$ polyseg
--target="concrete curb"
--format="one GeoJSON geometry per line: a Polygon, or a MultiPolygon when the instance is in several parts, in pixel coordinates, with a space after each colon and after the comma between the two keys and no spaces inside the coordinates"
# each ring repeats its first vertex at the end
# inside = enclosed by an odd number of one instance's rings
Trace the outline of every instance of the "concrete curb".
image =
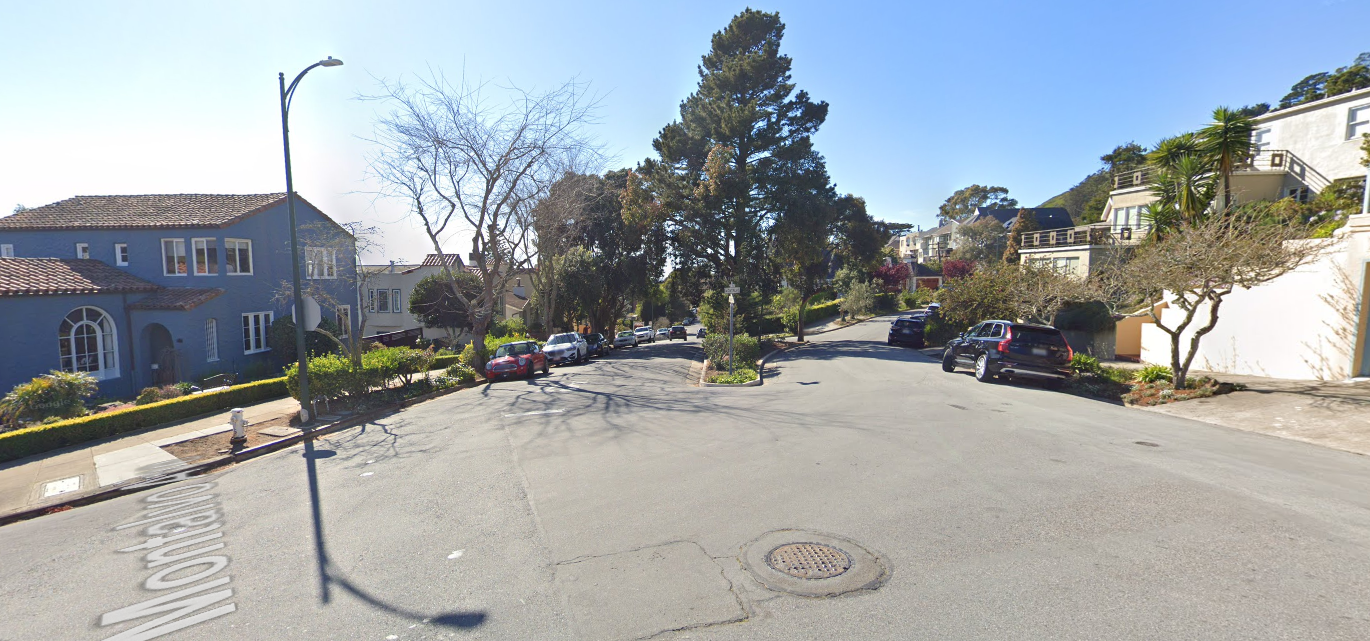
{"type": "Polygon", "coordinates": [[[415,404],[467,389],[486,384],[486,379],[480,378],[451,388],[431,392],[417,397],[348,417],[330,424],[319,426],[311,430],[265,443],[230,454],[193,464],[151,477],[137,477],[106,488],[97,488],[85,492],[64,496],[60,500],[25,508],[0,515],[0,527],[44,515],[108,500],[157,486],[133,487],[164,476],[179,475],[183,478],[197,476],[223,466],[246,461],[302,442],[307,437],[318,437],[355,426],[415,404]]]}
{"type": "Polygon", "coordinates": [[[777,350],[770,352],[757,361],[757,369],[758,379],[746,383],[734,384],[706,383],[705,379],[708,369],[709,361],[705,359],[699,382],[701,387],[749,387],[762,385],[764,378],[764,367],[766,363],[774,357],[795,348],[791,347],[785,349],[777,350]]]}

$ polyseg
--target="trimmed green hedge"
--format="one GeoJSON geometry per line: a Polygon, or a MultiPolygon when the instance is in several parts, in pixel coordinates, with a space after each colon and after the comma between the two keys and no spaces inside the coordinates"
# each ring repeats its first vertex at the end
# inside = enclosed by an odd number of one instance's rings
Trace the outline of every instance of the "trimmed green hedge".
{"type": "Polygon", "coordinates": [[[185,396],[135,407],[61,421],[0,434],[0,463],[83,442],[138,430],[217,411],[248,405],[287,395],[285,377],[281,377],[235,386],[226,390],[185,396]]]}
{"type": "Polygon", "coordinates": [[[430,366],[431,370],[447,369],[450,366],[459,362],[460,355],[454,354],[449,355],[439,355],[434,358],[430,366]]]}
{"type": "Polygon", "coordinates": [[[807,324],[839,315],[839,306],[842,299],[838,299],[820,304],[810,306],[805,309],[805,324],[807,324]]]}

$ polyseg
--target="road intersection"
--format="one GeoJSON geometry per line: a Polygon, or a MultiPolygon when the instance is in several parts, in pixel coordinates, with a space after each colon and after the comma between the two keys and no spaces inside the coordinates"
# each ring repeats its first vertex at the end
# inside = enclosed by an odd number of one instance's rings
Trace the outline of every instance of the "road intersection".
{"type": "Polygon", "coordinates": [[[1351,454],[1087,400],[1026,385],[982,384],[915,351],[884,346],[885,325],[877,320],[825,334],[771,361],[760,388],[703,388],[689,385],[698,342],[651,344],[540,377],[466,390],[215,474],[0,529],[0,639],[174,638],[179,639],[625,639],[648,638],[770,639],[1051,638],[1356,639],[1370,628],[1370,463],[1351,454]],[[752,543],[789,533],[832,541],[878,562],[885,575],[868,588],[825,599],[799,596],[770,588],[744,563],[752,543]],[[216,567],[210,562],[154,577],[160,540],[219,524],[199,546],[224,545],[187,560],[222,557],[225,564],[198,583],[166,584],[216,567]],[[149,517],[165,501],[212,495],[215,519],[146,532],[162,521],[116,529],[149,517]],[[156,598],[226,578],[196,595],[231,589],[231,595],[192,612],[156,611],[156,598]],[[156,637],[147,635],[232,603],[233,609],[156,637]]]}

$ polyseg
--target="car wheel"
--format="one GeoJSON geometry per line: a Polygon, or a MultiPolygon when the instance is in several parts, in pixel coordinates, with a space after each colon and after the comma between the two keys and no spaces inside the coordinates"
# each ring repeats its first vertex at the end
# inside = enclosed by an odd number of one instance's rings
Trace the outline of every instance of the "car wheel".
{"type": "Polygon", "coordinates": [[[895,344],[893,340],[889,339],[887,339],[887,345],[892,346],[895,344]]]}
{"type": "Polygon", "coordinates": [[[548,375],[550,371],[550,368],[547,361],[545,359],[544,361],[542,371],[543,375],[548,375]]]}
{"type": "Polygon", "coordinates": [[[953,352],[948,348],[944,353],[942,361],[942,370],[945,372],[953,372],[955,369],[955,361],[953,352]]]}
{"type": "Polygon", "coordinates": [[[975,368],[975,378],[981,382],[989,382],[995,377],[989,368],[989,360],[987,355],[982,354],[976,359],[975,368]]]}

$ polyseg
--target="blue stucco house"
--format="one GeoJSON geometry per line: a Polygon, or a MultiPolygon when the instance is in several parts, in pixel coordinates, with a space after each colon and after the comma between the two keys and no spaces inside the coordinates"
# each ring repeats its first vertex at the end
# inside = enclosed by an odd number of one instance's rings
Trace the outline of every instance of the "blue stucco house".
{"type": "MultiPolygon", "coordinates": [[[[292,316],[290,230],[284,193],[243,195],[194,194],[75,197],[0,218],[0,336],[6,337],[0,368],[0,396],[17,384],[52,370],[84,371],[98,379],[103,396],[128,397],[145,387],[186,381],[196,383],[213,374],[261,375],[279,370],[282,364],[271,352],[266,336],[273,320],[292,316]]],[[[319,210],[297,195],[296,206],[306,295],[306,320],[327,318],[355,332],[356,287],[354,237],[319,210]]]]}

